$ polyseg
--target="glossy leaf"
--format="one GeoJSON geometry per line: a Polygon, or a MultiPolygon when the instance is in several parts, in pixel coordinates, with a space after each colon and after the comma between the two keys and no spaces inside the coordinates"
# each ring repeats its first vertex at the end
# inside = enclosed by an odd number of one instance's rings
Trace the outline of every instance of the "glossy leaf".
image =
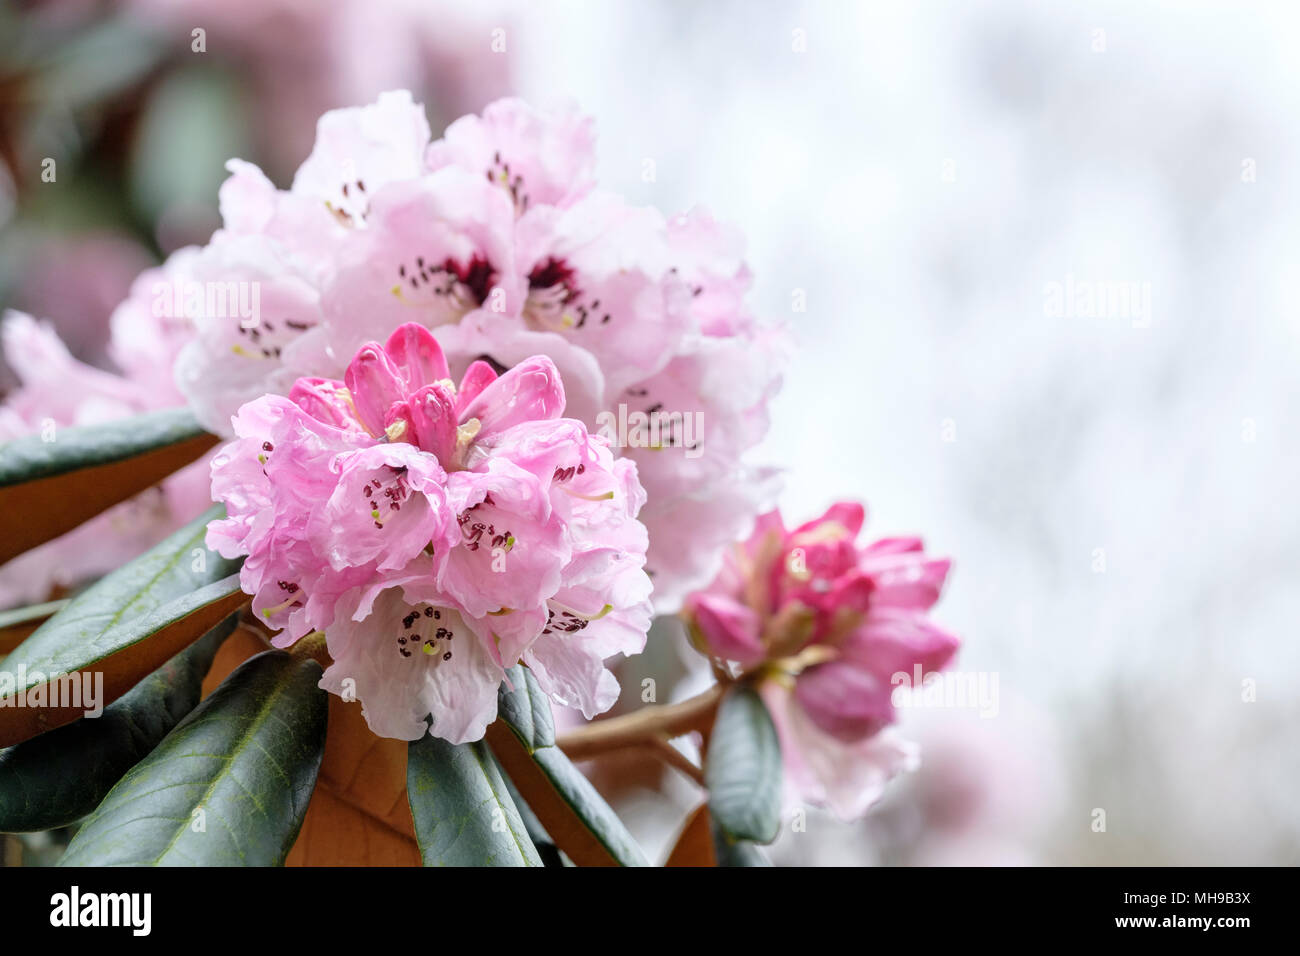
{"type": "MultiPolygon", "coordinates": [[[[550,706],[539,692],[529,697],[528,718],[520,717],[526,712],[522,705],[508,709],[502,704],[499,719],[488,726],[486,739],[498,760],[555,844],[578,866],[646,866],[646,859],[631,834],[590,783],[555,744],[531,747],[527,742],[545,738],[547,734],[537,735],[538,722],[544,720],[554,741],[554,724],[550,716],[550,706]],[[523,727],[513,727],[512,718],[525,723],[523,727]],[[545,708],[545,719],[537,712],[545,708]]],[[[521,687],[529,687],[527,675],[523,683],[515,679],[513,692],[502,687],[502,697],[521,692],[521,687]]]]}
{"type": "Polygon", "coordinates": [[[77,719],[85,710],[79,706],[53,706],[57,685],[51,683],[51,676],[84,672],[103,674],[104,704],[110,703],[245,603],[236,574],[238,564],[206,550],[203,543],[207,522],[223,513],[218,505],[136,560],[111,573],[81,593],[35,631],[6,658],[0,677],[0,746],[9,746],[77,719]]]}
{"type": "Polygon", "coordinates": [[[59,428],[53,435],[33,434],[0,444],[0,563],[71,530],[90,518],[156,484],[212,448],[219,439],[203,430],[189,410],[177,409],[153,412],[98,425],[59,428]]]}
{"type": "Polygon", "coordinates": [[[688,817],[665,863],[665,867],[768,867],[772,865],[764,852],[752,842],[732,840],[713,822],[707,802],[697,807],[688,817]]]}
{"type": "Polygon", "coordinates": [[[726,867],[771,867],[772,863],[762,849],[752,842],[743,840],[732,840],[715,823],[711,826],[715,861],[715,866],[726,867]]]}
{"type": "Polygon", "coordinates": [[[313,790],[323,754],[328,712],[327,695],[317,686],[322,672],[315,660],[295,658],[282,651],[268,651],[242,664],[219,689],[175,728],[152,754],[139,763],[118,783],[73,838],[61,865],[198,865],[261,866],[282,864],[295,840],[313,790]]]}
{"type": "Polygon", "coordinates": [[[503,780],[518,811],[526,831],[544,866],[551,867],[572,866],[571,862],[567,861],[509,776],[503,774],[503,780]]]}
{"type": "Polygon", "coordinates": [[[780,747],[775,727],[760,696],[752,687],[738,685],[730,690],[720,703],[708,746],[704,771],[711,814],[722,832],[732,839],[768,844],[776,838],[780,824],[782,765],[780,747]]]}
{"type": "Polygon", "coordinates": [[[520,738],[525,747],[530,751],[555,744],[555,728],[549,701],[530,670],[522,666],[516,665],[507,671],[508,684],[503,682],[499,693],[498,704],[498,714],[520,738]]]}
{"type": "Polygon", "coordinates": [[[456,745],[428,735],[408,745],[407,792],[424,866],[539,866],[543,865],[507,789],[498,766],[487,746],[481,742],[456,745]]]}
{"type": "Polygon", "coordinates": [[[124,774],[157,746],[170,730],[199,703],[202,682],[222,641],[234,630],[239,616],[233,614],[198,641],[159,668],[95,718],[88,717],[0,752],[0,831],[38,831],[67,825],[89,814],[124,774]]]}

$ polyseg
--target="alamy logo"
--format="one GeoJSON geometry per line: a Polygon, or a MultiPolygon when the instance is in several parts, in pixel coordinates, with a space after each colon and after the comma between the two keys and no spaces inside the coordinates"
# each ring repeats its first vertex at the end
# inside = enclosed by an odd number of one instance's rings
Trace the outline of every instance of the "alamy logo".
{"type": "Polygon", "coordinates": [[[1151,282],[1077,279],[1068,273],[1064,282],[1050,281],[1044,285],[1044,314],[1050,318],[1130,319],[1133,328],[1148,328],[1152,319],[1151,282]]]}
{"type": "Polygon", "coordinates": [[[159,318],[185,318],[193,320],[206,319],[237,318],[243,328],[256,328],[260,326],[260,283],[255,281],[178,281],[156,282],[152,289],[152,314],[159,318]]]}
{"type": "Polygon", "coordinates": [[[617,412],[606,410],[596,415],[597,433],[611,442],[615,447],[659,449],[681,447],[687,459],[699,458],[703,453],[701,443],[703,428],[703,412],[668,412],[657,406],[647,411],[628,411],[626,404],[619,404],[617,412]]]}
{"type": "Polygon", "coordinates": [[[905,671],[896,672],[891,677],[891,702],[899,709],[976,709],[982,718],[996,717],[999,712],[999,676],[997,672],[960,672],[956,671],[924,673],[919,662],[910,674],[905,671]]]}
{"type": "Polygon", "coordinates": [[[49,676],[40,671],[27,671],[25,664],[20,664],[15,671],[0,671],[0,708],[80,708],[86,718],[97,718],[103,714],[103,672],[86,671],[49,676]]]}
{"type": "Polygon", "coordinates": [[[51,897],[50,925],[56,927],[130,927],[134,936],[148,936],[151,931],[151,893],[81,893],[78,886],[73,885],[68,893],[58,893],[51,897]]]}

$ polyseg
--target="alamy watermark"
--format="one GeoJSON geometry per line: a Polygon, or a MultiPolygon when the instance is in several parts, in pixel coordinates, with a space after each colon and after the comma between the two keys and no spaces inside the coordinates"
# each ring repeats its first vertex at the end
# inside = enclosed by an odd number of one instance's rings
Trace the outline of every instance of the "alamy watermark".
{"type": "Polygon", "coordinates": [[[81,709],[86,718],[96,718],[102,715],[104,707],[103,671],[87,671],[49,676],[38,670],[28,671],[25,664],[20,663],[15,671],[0,670],[0,708],[36,708],[81,709]]]}
{"type": "Polygon", "coordinates": [[[131,929],[134,937],[150,936],[152,900],[150,892],[81,892],[79,885],[72,885],[67,893],[57,893],[51,896],[50,926],[58,928],[99,927],[118,927],[131,929]]]}
{"type": "Polygon", "coordinates": [[[260,326],[260,283],[256,281],[176,281],[159,281],[152,286],[152,315],[159,318],[185,318],[193,320],[208,318],[236,318],[243,328],[250,329],[260,326]]]}
{"type": "Polygon", "coordinates": [[[890,700],[898,709],[977,709],[981,718],[993,718],[999,714],[999,676],[997,672],[968,672],[954,671],[923,673],[921,665],[916,664],[912,673],[901,671],[891,675],[891,683],[894,687],[890,700]]]}
{"type": "Polygon", "coordinates": [[[1071,274],[1067,274],[1064,281],[1049,281],[1044,284],[1044,314],[1050,318],[1130,319],[1133,328],[1148,328],[1152,317],[1151,283],[1122,280],[1095,280],[1077,279],[1071,274]]]}
{"type": "Polygon", "coordinates": [[[619,448],[650,448],[655,449],[681,447],[687,459],[699,458],[703,453],[701,443],[704,426],[704,413],[698,410],[693,412],[666,411],[659,407],[629,412],[626,404],[620,403],[616,411],[606,410],[596,415],[597,433],[619,448]]]}

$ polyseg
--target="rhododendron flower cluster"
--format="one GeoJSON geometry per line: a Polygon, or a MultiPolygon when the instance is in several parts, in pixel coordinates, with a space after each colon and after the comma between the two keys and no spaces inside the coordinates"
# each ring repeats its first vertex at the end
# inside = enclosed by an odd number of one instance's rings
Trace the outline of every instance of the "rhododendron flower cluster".
{"type": "Polygon", "coordinates": [[[219,452],[212,464],[212,494],[227,505],[228,517],[209,526],[208,545],[228,557],[246,555],[240,581],[282,647],[323,630],[331,659],[321,685],[345,697],[355,694],[374,733],[417,740],[432,714],[432,734],[457,743],[480,738],[494,717],[505,668],[523,660],[548,694],[590,717],[613,704],[619,687],[603,661],[614,654],[640,652],[650,620],[645,528],[635,518],[645,499],[632,460],[614,458],[604,439],[562,415],[566,397],[554,363],[544,356],[529,357],[499,376],[486,362],[474,362],[454,385],[443,352],[427,328],[412,322],[398,327],[385,344],[367,343],[352,358],[342,381],[303,377],[284,396],[266,395],[242,406],[233,422],[237,439],[219,452]]]}
{"type": "Polygon", "coordinates": [[[659,611],[675,610],[688,589],[702,585],[715,572],[723,546],[745,534],[771,494],[772,474],[750,468],[743,457],[767,429],[766,403],[778,386],[782,337],[753,318],[744,301],[751,280],[736,233],[699,210],[670,219],[595,188],[593,123],[572,111],[540,112],[517,100],[503,100],[454,123],[434,142],[421,107],[400,91],[365,107],[333,111],[321,117],[315,147],[286,190],[277,190],[255,166],[234,160],[220,196],[224,228],[182,264],[183,282],[252,284],[260,294],[255,322],[233,310],[208,310],[194,320],[196,336],[181,352],[176,380],[207,427],[228,435],[230,417],[241,404],[267,393],[284,394],[303,376],[337,376],[358,347],[412,321],[434,331],[456,375],[479,359],[504,370],[533,355],[547,355],[564,376],[569,415],[616,441],[614,452],[636,461],[649,499],[642,517],[650,532],[649,568],[659,611]],[[614,434],[610,422],[640,422],[636,435],[614,434]]]}
{"type": "MultiPolygon", "coordinates": [[[[950,569],[912,537],[859,543],[865,509],[848,501],[791,530],[769,506],[775,472],[746,462],[764,432],[784,357],[784,333],[756,320],[746,302],[751,281],[737,233],[700,210],[669,218],[596,187],[593,122],[571,110],[543,112],[511,99],[454,122],[438,140],[407,92],[320,117],[315,145],[286,190],[277,188],[253,165],[233,159],[219,195],[223,225],[205,246],[182,249],[138,277],[112,317],[104,370],[76,362],[51,329],[20,313],[5,318],[4,352],[23,382],[0,406],[0,439],[182,404],[227,443],[192,462],[211,437],[165,445],[174,474],[140,494],[159,471],[129,468],[88,429],[68,453],[23,442],[9,461],[5,518],[14,540],[38,544],[0,569],[0,603],[39,599],[125,563],[124,580],[150,579],[138,606],[160,605],[104,633],[140,645],[164,632],[197,642],[258,621],[289,654],[261,652],[195,705],[206,715],[248,706],[263,693],[251,674],[301,672],[291,730],[304,730],[300,775],[258,772],[272,788],[317,776],[327,733],[323,689],[359,704],[374,735],[417,742],[406,754],[418,778],[448,755],[428,734],[456,745],[487,739],[486,745],[571,861],[638,863],[633,840],[569,763],[623,750],[661,759],[710,791],[669,858],[753,860],[752,845],[776,838],[784,804],[823,804],[847,820],[863,815],[894,774],[917,765],[917,749],[893,733],[899,686],[914,687],[951,662],[959,642],[929,618],[950,569]],[[611,660],[643,651],[653,613],[681,612],[717,683],[694,697],[585,725],[620,697],[611,660]],[[130,560],[186,519],[200,529],[213,499],[226,513],[206,526],[207,547],[240,563],[238,586],[223,566],[155,579],[156,554],[130,560]],[[58,539],[20,537],[15,519],[49,487],[78,504],[84,525],[58,539]],[[546,723],[543,694],[567,709],[552,748],[519,722],[546,723]],[[668,742],[700,732],[700,764],[668,742]],[[187,610],[201,587],[223,592],[199,614],[187,610]],[[94,487],[109,466],[118,479],[81,500],[66,489],[94,487]],[[529,702],[497,714],[503,683],[529,702]],[[215,628],[205,615],[219,603],[225,620],[215,628]]],[[[422,860],[540,861],[526,823],[507,834],[460,814],[470,836],[451,847],[428,827],[460,800],[481,804],[475,783],[437,772],[437,787],[407,787],[422,860]]],[[[85,645],[76,600],[36,633],[85,645]]],[[[51,735],[49,723],[0,721],[6,742],[51,735]]],[[[264,859],[281,863],[305,817],[287,815],[288,829],[264,859]]],[[[279,759],[264,748],[240,746],[234,757],[261,768],[279,759]]],[[[485,774],[500,809],[514,801],[485,774]]],[[[93,844],[94,819],[74,847],[93,844]]],[[[171,729],[183,738],[203,717],[171,729]]]]}
{"type": "Polygon", "coordinates": [[[788,531],[776,511],[760,517],[753,535],[727,555],[722,571],[710,587],[688,598],[684,612],[694,640],[708,655],[736,663],[757,677],[780,736],[787,780],[799,799],[829,806],[845,819],[860,816],[876,798],[891,775],[915,765],[915,750],[885,729],[895,720],[893,693],[947,666],[960,642],[932,622],[927,613],[938,599],[951,562],[926,555],[919,537],[885,538],[863,546],[856,541],[866,516],[861,504],[846,502],[833,505],[823,516],[788,531]]]}

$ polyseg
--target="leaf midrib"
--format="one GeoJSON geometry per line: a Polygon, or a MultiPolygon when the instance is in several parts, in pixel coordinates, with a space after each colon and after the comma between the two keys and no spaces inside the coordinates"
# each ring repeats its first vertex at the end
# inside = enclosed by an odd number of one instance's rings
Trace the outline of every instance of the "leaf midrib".
{"type": "Polygon", "coordinates": [[[479,751],[477,744],[472,744],[469,749],[473,756],[497,805],[506,817],[507,829],[510,834],[520,858],[525,866],[532,865],[520,842],[506,808],[492,780],[492,775],[488,766],[479,751]]]}
{"type": "MultiPolygon", "coordinates": [[[[275,685],[266,696],[235,749],[222,759],[221,767],[214,775],[211,783],[194,806],[201,809],[212,795],[218,785],[224,778],[234,760],[249,744],[255,731],[260,728],[282,691],[285,677],[293,675],[294,669],[291,664],[276,678],[275,685]]],[[[188,824],[179,828],[167,845],[152,862],[157,866],[165,856],[172,850],[188,828],[188,824]]],[[[265,810],[261,815],[266,816],[265,810]]]]}

